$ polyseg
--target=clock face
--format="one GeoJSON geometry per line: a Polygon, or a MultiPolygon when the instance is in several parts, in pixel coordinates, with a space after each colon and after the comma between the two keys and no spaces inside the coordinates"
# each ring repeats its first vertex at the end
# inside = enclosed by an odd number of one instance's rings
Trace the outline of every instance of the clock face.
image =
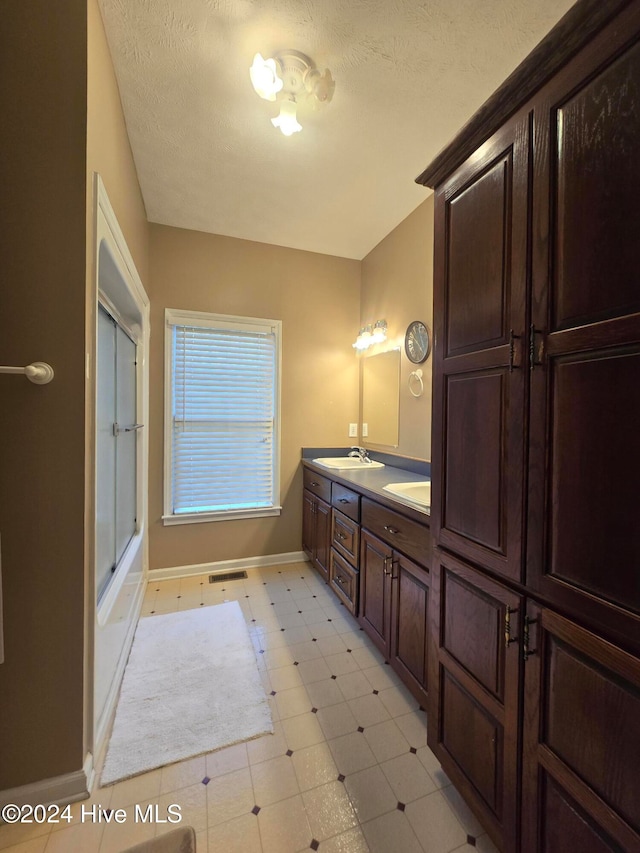
{"type": "Polygon", "coordinates": [[[411,362],[417,364],[425,361],[429,354],[430,344],[428,329],[422,321],[413,321],[409,326],[406,332],[405,339],[405,351],[408,358],[411,362]]]}

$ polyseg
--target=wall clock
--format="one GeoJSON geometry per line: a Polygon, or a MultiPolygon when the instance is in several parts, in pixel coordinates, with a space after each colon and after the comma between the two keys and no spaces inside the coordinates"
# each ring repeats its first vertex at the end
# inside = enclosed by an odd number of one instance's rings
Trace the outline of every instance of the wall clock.
{"type": "Polygon", "coordinates": [[[420,321],[412,321],[408,327],[405,336],[405,351],[408,358],[412,363],[417,364],[424,362],[428,357],[430,350],[430,339],[428,330],[425,324],[420,321]]]}

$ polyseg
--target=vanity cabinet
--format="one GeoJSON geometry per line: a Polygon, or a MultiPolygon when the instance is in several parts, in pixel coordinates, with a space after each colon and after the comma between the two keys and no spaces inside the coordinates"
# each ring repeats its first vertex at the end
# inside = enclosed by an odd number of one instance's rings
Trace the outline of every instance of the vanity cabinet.
{"type": "Polygon", "coordinates": [[[640,515],[640,303],[637,226],[640,221],[640,0],[580,0],[418,180],[435,189],[434,308],[435,334],[432,469],[432,528],[437,556],[432,570],[429,715],[429,745],[499,847],[509,852],[640,850],[640,822],[630,792],[640,789],[637,677],[640,651],[640,537],[637,519],[640,515]],[[457,651],[468,642],[470,658],[450,650],[457,631],[457,651]],[[519,702],[517,684],[526,686],[519,702]]]}
{"type": "Polygon", "coordinates": [[[370,500],[363,497],[360,569],[360,621],[362,626],[421,704],[426,704],[428,677],[427,660],[429,591],[430,529],[370,500]],[[422,566],[411,560],[410,556],[420,560],[422,566]]]}
{"type": "Polygon", "coordinates": [[[316,474],[313,468],[304,467],[303,547],[315,566],[345,607],[358,619],[361,625],[423,707],[427,702],[428,654],[429,568],[431,557],[431,539],[427,516],[418,521],[422,514],[408,507],[406,515],[357,491],[344,483],[316,474]],[[328,513],[330,518],[329,532],[325,541],[325,528],[328,513]]]}
{"type": "Polygon", "coordinates": [[[331,481],[306,469],[303,473],[304,486],[303,499],[302,547],[309,557],[312,564],[327,582],[329,578],[331,515],[331,481]]]}

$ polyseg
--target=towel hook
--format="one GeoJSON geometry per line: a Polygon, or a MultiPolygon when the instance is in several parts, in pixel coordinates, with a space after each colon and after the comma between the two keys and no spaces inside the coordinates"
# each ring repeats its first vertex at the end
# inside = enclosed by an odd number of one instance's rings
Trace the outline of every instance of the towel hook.
{"type": "Polygon", "coordinates": [[[24,374],[32,383],[40,385],[48,384],[54,377],[54,370],[49,364],[42,362],[35,362],[25,367],[18,367],[0,366],[0,373],[15,374],[24,374]]]}

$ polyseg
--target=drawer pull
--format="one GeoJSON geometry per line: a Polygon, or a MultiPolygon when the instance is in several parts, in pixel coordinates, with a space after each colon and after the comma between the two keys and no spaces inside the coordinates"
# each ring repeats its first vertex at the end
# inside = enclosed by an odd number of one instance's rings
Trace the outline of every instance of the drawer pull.
{"type": "Polygon", "coordinates": [[[318,487],[320,484],[318,482],[314,481],[313,480],[310,484],[311,486],[318,487]]]}
{"type": "Polygon", "coordinates": [[[349,499],[343,498],[339,498],[338,501],[339,502],[343,504],[346,504],[350,503],[349,499]]]}
{"type": "Polygon", "coordinates": [[[347,537],[343,534],[340,532],[336,532],[336,537],[343,541],[346,540],[347,537]]]}
{"type": "Polygon", "coordinates": [[[389,525],[384,525],[384,530],[393,535],[400,533],[399,529],[393,527],[389,525]]]}
{"type": "Polygon", "coordinates": [[[337,575],[333,577],[335,578],[334,579],[338,584],[343,585],[345,582],[343,578],[337,575]]]}

